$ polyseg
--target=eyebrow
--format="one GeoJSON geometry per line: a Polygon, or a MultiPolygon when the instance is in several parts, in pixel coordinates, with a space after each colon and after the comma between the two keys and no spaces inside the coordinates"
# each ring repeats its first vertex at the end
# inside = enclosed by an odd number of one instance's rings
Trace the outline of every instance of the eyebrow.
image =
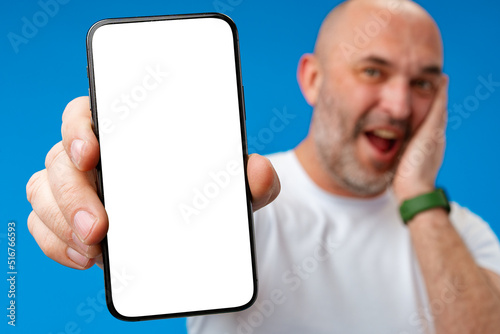
{"type": "Polygon", "coordinates": [[[442,74],[442,70],[440,66],[436,65],[431,65],[423,68],[421,72],[427,74],[441,75],[442,74]]]}
{"type": "Polygon", "coordinates": [[[361,59],[361,61],[366,61],[389,67],[390,67],[394,66],[388,61],[387,60],[377,56],[368,56],[366,57],[361,59]]]}
{"type": "MultiPolygon", "coordinates": [[[[388,67],[393,67],[394,65],[389,61],[385,59],[378,56],[374,56],[372,55],[364,58],[360,59],[361,62],[365,61],[388,67]]],[[[428,65],[430,66],[426,66],[421,69],[421,73],[427,74],[440,75],[442,74],[442,70],[440,66],[438,65],[428,65]]]]}

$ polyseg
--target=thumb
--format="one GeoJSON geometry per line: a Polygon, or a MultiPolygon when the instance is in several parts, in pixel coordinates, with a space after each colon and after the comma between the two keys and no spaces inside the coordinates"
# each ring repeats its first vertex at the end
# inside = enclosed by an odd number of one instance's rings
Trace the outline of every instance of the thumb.
{"type": "Polygon", "coordinates": [[[253,210],[256,211],[274,201],[281,189],[278,176],[270,161],[266,158],[257,154],[250,154],[247,166],[248,181],[252,197],[253,210]]]}

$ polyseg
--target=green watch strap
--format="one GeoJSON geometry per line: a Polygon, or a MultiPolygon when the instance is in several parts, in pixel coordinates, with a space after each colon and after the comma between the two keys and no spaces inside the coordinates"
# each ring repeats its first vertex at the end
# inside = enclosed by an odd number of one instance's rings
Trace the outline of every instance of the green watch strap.
{"type": "Polygon", "coordinates": [[[440,207],[444,208],[449,214],[450,210],[450,206],[445,193],[443,189],[439,188],[429,193],[424,194],[404,201],[400,207],[400,213],[403,220],[406,225],[415,215],[419,213],[433,208],[440,207]]]}

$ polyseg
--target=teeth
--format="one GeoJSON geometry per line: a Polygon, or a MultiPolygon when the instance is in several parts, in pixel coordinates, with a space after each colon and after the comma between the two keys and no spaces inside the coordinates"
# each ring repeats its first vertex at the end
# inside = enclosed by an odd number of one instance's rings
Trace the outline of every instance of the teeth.
{"type": "Polygon", "coordinates": [[[378,129],[373,131],[373,134],[381,138],[386,139],[396,139],[398,134],[393,131],[384,129],[378,129]]]}

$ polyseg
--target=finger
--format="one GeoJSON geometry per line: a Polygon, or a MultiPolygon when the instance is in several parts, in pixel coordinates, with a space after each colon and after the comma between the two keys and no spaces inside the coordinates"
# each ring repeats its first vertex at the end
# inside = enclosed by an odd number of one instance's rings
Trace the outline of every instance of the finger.
{"type": "Polygon", "coordinates": [[[95,259],[95,263],[99,268],[104,269],[103,260],[102,253],[97,257],[95,259]]]}
{"type": "Polygon", "coordinates": [[[74,249],[68,246],[65,242],[60,239],[49,229],[45,225],[36,214],[33,210],[28,218],[28,228],[37,243],[44,253],[45,255],[59,263],[66,266],[77,269],[87,269],[94,265],[94,260],[84,256],[74,249]]]}
{"type": "Polygon", "coordinates": [[[266,158],[257,154],[250,154],[247,167],[249,185],[252,196],[252,202],[254,211],[256,211],[270,203],[277,197],[280,191],[280,181],[270,161],[266,158]]]}
{"type": "Polygon", "coordinates": [[[56,202],[65,219],[81,242],[87,245],[93,245],[99,243],[104,237],[108,228],[108,219],[104,208],[95,190],[95,185],[91,172],[81,172],[74,165],[66,153],[61,143],[57,143],[49,152],[46,159],[46,163],[49,186],[56,202]]]}
{"type": "Polygon", "coordinates": [[[443,78],[438,96],[438,99],[434,102],[438,105],[436,107],[439,111],[437,116],[438,120],[437,121],[438,123],[437,128],[443,131],[443,136],[446,129],[448,114],[448,99],[449,77],[445,74],[441,77],[443,78]]]}
{"type": "Polygon", "coordinates": [[[442,78],[428,116],[422,127],[426,129],[421,131],[431,131],[437,129],[444,129],[447,121],[447,103],[448,79],[447,75],[443,74],[442,78]]]}
{"type": "Polygon", "coordinates": [[[52,194],[48,181],[46,169],[34,174],[30,179],[26,187],[28,201],[32,204],[33,210],[41,221],[50,230],[60,239],[72,248],[77,250],[83,255],[89,258],[96,258],[101,252],[100,245],[84,245],[76,236],[60,210],[52,194]]]}
{"type": "Polygon", "coordinates": [[[435,144],[438,152],[440,152],[439,157],[441,162],[446,140],[447,110],[448,88],[448,75],[443,74],[437,93],[428,116],[423,125],[420,131],[423,135],[417,136],[418,140],[416,145],[421,149],[425,150],[429,143],[435,144]]]}
{"type": "Polygon", "coordinates": [[[99,148],[97,140],[92,128],[91,121],[91,113],[89,103],[89,97],[84,96],[75,99],[68,104],[65,109],[62,118],[63,121],[61,129],[64,147],[68,155],[80,171],[87,171],[94,168],[97,164],[99,157],[99,148]]]}

